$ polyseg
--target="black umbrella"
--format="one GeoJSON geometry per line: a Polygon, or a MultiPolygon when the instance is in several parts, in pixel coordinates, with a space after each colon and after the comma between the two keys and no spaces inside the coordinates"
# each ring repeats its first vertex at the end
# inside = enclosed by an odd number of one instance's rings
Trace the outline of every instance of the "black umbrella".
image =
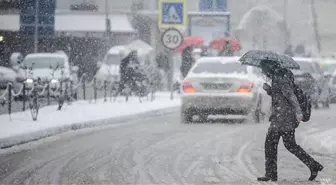
{"type": "Polygon", "coordinates": [[[271,51],[257,50],[250,50],[242,56],[239,60],[243,65],[249,65],[253,66],[260,67],[260,62],[263,60],[267,60],[277,62],[281,67],[291,69],[300,69],[300,68],[299,64],[294,61],[290,56],[284,54],[280,54],[276,52],[271,51]]]}

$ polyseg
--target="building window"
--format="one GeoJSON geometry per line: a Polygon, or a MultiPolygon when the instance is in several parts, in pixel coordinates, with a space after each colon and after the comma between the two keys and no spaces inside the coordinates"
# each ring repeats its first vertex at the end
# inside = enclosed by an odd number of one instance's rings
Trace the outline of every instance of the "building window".
{"type": "Polygon", "coordinates": [[[0,10],[18,10],[19,8],[19,0],[0,0],[0,10]]]}
{"type": "Polygon", "coordinates": [[[226,12],[227,10],[227,0],[200,0],[199,3],[199,10],[203,12],[209,12],[213,11],[226,12]]]}

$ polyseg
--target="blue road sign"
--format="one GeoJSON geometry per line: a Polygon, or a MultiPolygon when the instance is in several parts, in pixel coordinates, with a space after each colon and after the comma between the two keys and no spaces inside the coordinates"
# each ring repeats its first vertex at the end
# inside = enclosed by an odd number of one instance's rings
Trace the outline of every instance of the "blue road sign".
{"type": "Polygon", "coordinates": [[[185,28],[187,25],[187,16],[186,5],[185,0],[161,0],[159,6],[159,10],[160,8],[158,23],[160,28],[167,28],[171,27],[180,28],[185,28]]]}
{"type": "Polygon", "coordinates": [[[37,18],[38,16],[38,35],[43,37],[44,36],[54,36],[55,18],[56,0],[21,0],[20,3],[20,32],[27,35],[34,35],[35,33],[35,23],[36,13],[38,13],[37,18]],[[37,3],[36,1],[38,1],[38,7],[37,5],[36,7],[37,3]]]}

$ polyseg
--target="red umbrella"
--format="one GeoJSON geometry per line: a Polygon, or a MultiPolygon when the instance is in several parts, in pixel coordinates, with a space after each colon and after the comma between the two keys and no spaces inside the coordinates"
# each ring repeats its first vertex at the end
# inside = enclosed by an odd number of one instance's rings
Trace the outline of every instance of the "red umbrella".
{"type": "Polygon", "coordinates": [[[181,46],[176,49],[176,52],[181,52],[186,48],[190,46],[194,46],[198,47],[203,45],[204,41],[204,39],[200,37],[195,37],[189,36],[191,37],[185,37],[183,42],[181,46]]]}
{"type": "Polygon", "coordinates": [[[232,38],[219,38],[217,39],[212,41],[209,45],[209,47],[219,50],[223,50],[225,47],[227,42],[229,42],[231,45],[234,52],[235,50],[235,52],[240,50],[241,48],[239,41],[232,38]]]}

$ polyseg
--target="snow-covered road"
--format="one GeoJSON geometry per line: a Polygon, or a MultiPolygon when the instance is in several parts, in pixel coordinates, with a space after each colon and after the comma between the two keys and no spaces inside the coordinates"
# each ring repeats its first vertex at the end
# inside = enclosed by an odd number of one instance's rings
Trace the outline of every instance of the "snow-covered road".
{"type": "MultiPolygon", "coordinates": [[[[178,110],[161,116],[149,117],[144,117],[125,123],[112,125],[99,128],[84,129],[65,133],[38,141],[8,149],[0,150],[0,184],[150,184],[257,184],[256,177],[264,174],[264,154],[263,145],[268,123],[261,124],[243,123],[245,124],[223,123],[223,120],[214,123],[200,124],[181,124],[178,110]]],[[[303,123],[297,131],[298,143],[306,149],[310,146],[309,153],[326,167],[318,177],[318,182],[308,182],[309,170],[297,159],[284,148],[281,141],[279,148],[279,181],[275,183],[259,183],[264,184],[336,184],[336,153],[325,153],[319,152],[319,146],[313,146],[309,140],[316,137],[319,133],[336,127],[335,123],[336,117],[334,113],[336,109],[320,110],[314,112],[312,123],[303,123]]]]}

